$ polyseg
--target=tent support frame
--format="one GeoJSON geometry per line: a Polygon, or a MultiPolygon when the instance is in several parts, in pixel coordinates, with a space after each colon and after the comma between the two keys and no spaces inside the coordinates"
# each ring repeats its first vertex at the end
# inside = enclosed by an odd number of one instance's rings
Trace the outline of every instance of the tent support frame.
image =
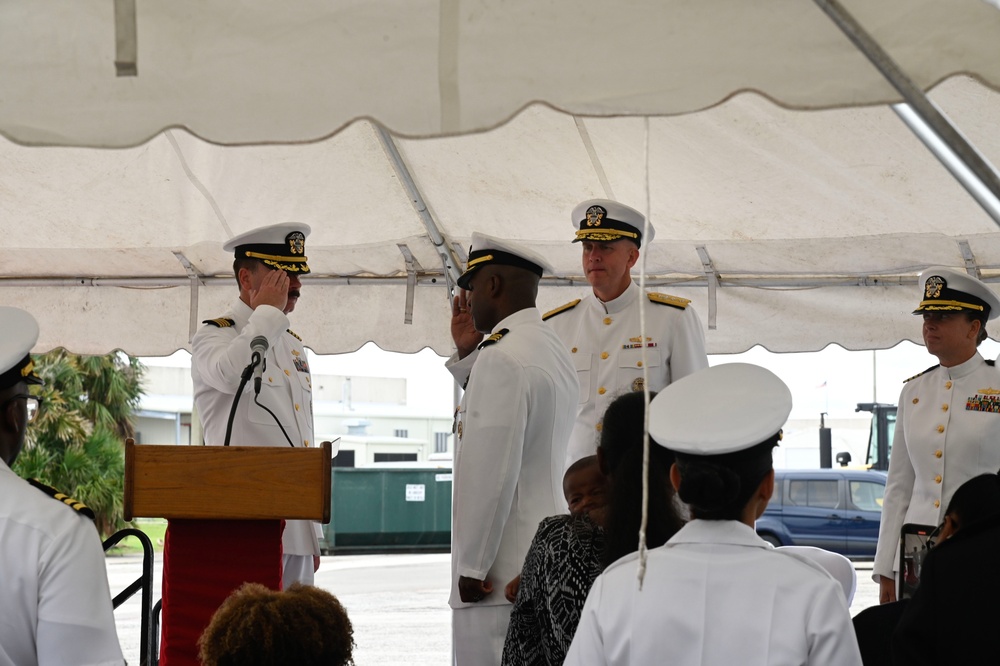
{"type": "Polygon", "coordinates": [[[393,138],[382,126],[371,123],[386,155],[392,164],[395,172],[406,190],[414,209],[420,218],[440,258],[445,275],[448,281],[449,293],[453,289],[460,274],[458,264],[436,222],[430,212],[424,198],[403,159],[393,138]]]}
{"type": "Polygon", "coordinates": [[[904,121],[967,190],[999,227],[1000,225],[1000,177],[986,159],[981,155],[919,87],[915,85],[883,48],[878,44],[838,0],[813,0],[818,5],[858,49],[902,96],[906,105],[920,122],[901,116],[904,121]],[[948,150],[968,171],[955,170],[940,150],[929,145],[935,141],[948,150]],[[992,200],[985,198],[983,190],[991,195],[992,200]]]}

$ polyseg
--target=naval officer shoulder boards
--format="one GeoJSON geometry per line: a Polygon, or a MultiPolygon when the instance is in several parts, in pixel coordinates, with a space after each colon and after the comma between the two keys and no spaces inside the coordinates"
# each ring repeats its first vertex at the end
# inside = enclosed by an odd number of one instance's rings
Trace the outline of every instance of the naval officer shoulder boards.
{"type": "Polygon", "coordinates": [[[221,317],[219,318],[205,320],[201,323],[205,324],[210,325],[221,328],[231,327],[235,325],[235,321],[230,318],[221,317]]]}
{"type": "Polygon", "coordinates": [[[581,299],[577,299],[555,308],[545,313],[542,317],[543,321],[570,310],[577,306],[581,301],[581,299]]]}
{"type": "Polygon", "coordinates": [[[95,517],[94,511],[84,504],[35,479],[27,479],[28,483],[53,498],[65,504],[76,511],[93,520],[95,517]]]}
{"type": "Polygon", "coordinates": [[[489,336],[480,343],[477,348],[480,350],[497,343],[509,332],[509,329],[505,328],[489,336]]]}
{"type": "Polygon", "coordinates": [[[690,304],[691,300],[667,294],[653,292],[646,295],[650,302],[668,306],[683,310],[690,304]]]}

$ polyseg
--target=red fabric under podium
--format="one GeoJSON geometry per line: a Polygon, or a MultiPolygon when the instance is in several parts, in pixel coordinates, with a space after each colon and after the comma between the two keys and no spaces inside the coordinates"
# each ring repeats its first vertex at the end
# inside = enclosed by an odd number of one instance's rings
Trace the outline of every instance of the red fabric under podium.
{"type": "Polygon", "coordinates": [[[198,666],[197,641],[215,611],[233,590],[245,582],[257,582],[277,591],[281,588],[282,568],[281,536],[284,522],[280,520],[185,520],[171,519],[168,526],[164,546],[160,664],[164,666],[198,666]]]}

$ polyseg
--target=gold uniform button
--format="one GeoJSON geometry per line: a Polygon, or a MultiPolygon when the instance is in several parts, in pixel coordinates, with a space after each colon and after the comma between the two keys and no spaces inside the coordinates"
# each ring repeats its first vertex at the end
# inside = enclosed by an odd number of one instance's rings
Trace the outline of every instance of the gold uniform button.
{"type": "Polygon", "coordinates": [[[939,450],[936,450],[934,454],[936,458],[940,458],[939,459],[943,456],[943,451],[939,450]]]}
{"type": "Polygon", "coordinates": [[[642,367],[642,361],[638,361],[636,365],[638,366],[636,367],[642,367]]]}
{"type": "Polygon", "coordinates": [[[942,406],[942,410],[944,411],[948,411],[949,407],[949,405],[947,404],[943,404],[942,406]]]}
{"type": "Polygon", "coordinates": [[[600,387],[598,390],[598,394],[600,395],[604,395],[606,392],[606,388],[604,387],[600,387]]]}
{"type": "Polygon", "coordinates": [[[612,322],[612,318],[608,317],[606,317],[605,319],[604,317],[603,323],[606,325],[610,325],[612,322]]]}
{"type": "Polygon", "coordinates": [[[571,350],[571,353],[577,353],[578,349],[577,347],[573,347],[571,350]]]}
{"type": "Polygon", "coordinates": [[[309,440],[304,440],[304,444],[307,448],[309,445],[309,440]]]}
{"type": "Polygon", "coordinates": [[[936,500],[934,502],[934,506],[935,508],[939,508],[940,506],[940,501],[936,500]]]}
{"type": "Polygon", "coordinates": [[[941,475],[936,475],[935,478],[935,483],[940,484],[942,480],[942,479],[941,475]]]}
{"type": "Polygon", "coordinates": [[[272,377],[268,377],[268,382],[273,382],[273,378],[272,377]]]}
{"type": "Polygon", "coordinates": [[[951,381],[947,381],[945,384],[945,388],[948,389],[952,388],[952,383],[951,381]]]}
{"type": "Polygon", "coordinates": [[[295,404],[294,407],[296,411],[298,411],[300,410],[300,406],[299,404],[295,404]]]}
{"type": "Polygon", "coordinates": [[[601,357],[602,360],[608,359],[609,355],[607,352],[602,352],[601,357]]]}
{"type": "Polygon", "coordinates": [[[285,368],[284,373],[287,375],[285,376],[290,376],[290,371],[286,369],[285,368]]]}
{"type": "Polygon", "coordinates": [[[912,402],[913,404],[917,404],[919,402],[919,398],[913,398],[912,402]]]}
{"type": "Polygon", "coordinates": [[[599,424],[596,424],[595,428],[597,432],[601,432],[602,430],[602,423],[597,423],[599,424]]]}
{"type": "Polygon", "coordinates": [[[937,425],[937,432],[942,433],[944,432],[945,428],[943,425],[939,425],[938,427],[937,425]]]}

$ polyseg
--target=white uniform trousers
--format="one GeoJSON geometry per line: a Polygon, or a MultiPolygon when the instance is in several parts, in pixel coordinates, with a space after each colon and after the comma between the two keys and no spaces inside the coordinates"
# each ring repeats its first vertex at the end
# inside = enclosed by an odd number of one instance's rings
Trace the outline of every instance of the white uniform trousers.
{"type": "Polygon", "coordinates": [[[453,662],[454,666],[500,666],[512,604],[502,604],[489,606],[473,606],[452,610],[453,662]]]}

